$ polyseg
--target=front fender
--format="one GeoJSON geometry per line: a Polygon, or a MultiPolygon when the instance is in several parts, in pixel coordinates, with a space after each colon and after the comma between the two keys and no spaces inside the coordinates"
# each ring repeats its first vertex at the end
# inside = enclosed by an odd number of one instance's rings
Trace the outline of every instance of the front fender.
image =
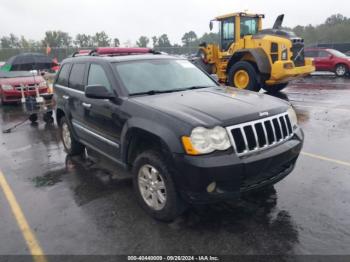
{"type": "Polygon", "coordinates": [[[130,141],[130,130],[136,128],[149,133],[159,138],[162,142],[167,148],[169,152],[174,153],[185,153],[181,143],[181,139],[179,135],[175,133],[175,131],[170,128],[160,124],[157,122],[148,119],[140,118],[131,118],[124,126],[121,135],[122,152],[121,152],[123,161],[127,159],[127,151],[128,145],[130,141]]]}
{"type": "Polygon", "coordinates": [[[232,65],[241,60],[245,54],[251,54],[254,59],[256,62],[258,68],[261,73],[270,74],[271,70],[271,65],[268,57],[264,50],[260,48],[255,48],[257,49],[243,49],[238,51],[233,54],[229,60],[227,68],[227,74],[230,69],[232,65]]]}

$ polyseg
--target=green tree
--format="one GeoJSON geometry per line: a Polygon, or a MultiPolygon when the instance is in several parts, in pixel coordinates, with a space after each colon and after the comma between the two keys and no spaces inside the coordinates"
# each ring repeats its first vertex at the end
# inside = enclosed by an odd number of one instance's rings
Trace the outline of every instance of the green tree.
{"type": "Polygon", "coordinates": [[[46,30],[44,39],[42,41],[43,46],[58,47],[70,47],[72,43],[72,39],[67,32],[57,31],[47,31],[46,30]]]}
{"type": "Polygon", "coordinates": [[[196,42],[197,38],[197,36],[195,32],[194,31],[190,31],[186,33],[185,33],[182,38],[183,39],[181,39],[185,47],[186,46],[191,46],[196,42]]]}
{"type": "Polygon", "coordinates": [[[141,36],[137,42],[136,43],[138,47],[147,47],[147,44],[148,46],[150,40],[149,39],[149,38],[145,36],[141,36]]]}
{"type": "Polygon", "coordinates": [[[113,41],[114,47],[119,47],[120,46],[120,42],[118,38],[114,38],[113,41]]]}
{"type": "Polygon", "coordinates": [[[161,47],[171,47],[171,44],[169,39],[167,35],[168,34],[162,34],[158,39],[158,46],[161,47]]]}
{"type": "Polygon", "coordinates": [[[11,33],[9,37],[11,43],[11,47],[14,48],[18,48],[20,47],[19,38],[15,35],[11,33]]]}
{"type": "Polygon", "coordinates": [[[220,38],[218,33],[209,32],[211,33],[205,33],[201,36],[203,37],[198,38],[197,43],[199,44],[203,42],[205,42],[209,44],[210,43],[219,43],[219,40],[220,38]]]}
{"type": "Polygon", "coordinates": [[[152,37],[153,47],[157,47],[158,45],[158,38],[155,36],[152,37]]]}
{"type": "Polygon", "coordinates": [[[21,48],[25,48],[27,49],[31,47],[29,41],[25,39],[26,38],[22,35],[19,41],[19,44],[21,48]]]}
{"type": "Polygon", "coordinates": [[[75,38],[74,44],[79,47],[81,48],[84,47],[92,47],[93,45],[92,37],[90,35],[84,34],[77,34],[75,38]]]}
{"type": "Polygon", "coordinates": [[[1,45],[1,47],[4,48],[9,48],[13,47],[11,45],[11,41],[9,37],[4,36],[0,39],[1,45]]]}
{"type": "Polygon", "coordinates": [[[335,43],[350,42],[350,19],[340,14],[336,14],[327,18],[324,23],[316,26],[311,25],[303,26],[299,25],[292,29],[297,35],[305,39],[305,42],[308,46],[309,44],[326,43],[335,43]]]}
{"type": "Polygon", "coordinates": [[[105,47],[110,46],[111,40],[107,34],[103,31],[99,32],[97,32],[93,37],[93,41],[95,45],[96,46],[101,47],[105,47]]]}

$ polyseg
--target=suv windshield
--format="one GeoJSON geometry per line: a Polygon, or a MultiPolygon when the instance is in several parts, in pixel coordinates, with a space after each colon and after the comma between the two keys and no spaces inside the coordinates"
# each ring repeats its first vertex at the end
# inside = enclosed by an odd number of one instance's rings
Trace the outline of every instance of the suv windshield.
{"type": "Polygon", "coordinates": [[[152,94],[164,92],[174,92],[188,89],[203,88],[217,85],[213,80],[190,62],[186,60],[166,59],[162,59],[158,60],[147,60],[119,63],[115,63],[116,70],[123,84],[130,95],[141,94],[152,94]]]}

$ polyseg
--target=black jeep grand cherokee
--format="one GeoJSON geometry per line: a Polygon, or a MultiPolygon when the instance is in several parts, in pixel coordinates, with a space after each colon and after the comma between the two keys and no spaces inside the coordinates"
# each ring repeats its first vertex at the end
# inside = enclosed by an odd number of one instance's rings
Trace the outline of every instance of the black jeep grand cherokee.
{"type": "Polygon", "coordinates": [[[152,216],[161,220],[172,220],[184,210],[187,203],[203,203],[228,199],[238,199],[241,194],[270,186],[288,175],[293,169],[303,144],[303,132],[297,125],[296,115],[289,103],[267,95],[220,86],[209,76],[186,60],[158,54],[129,54],[133,53],[148,53],[146,49],[108,49],[98,48],[88,55],[69,58],[63,61],[60,71],[54,85],[57,108],[56,113],[64,146],[68,154],[81,154],[85,146],[104,155],[127,170],[132,170],[135,193],[142,207],[152,216]]]}

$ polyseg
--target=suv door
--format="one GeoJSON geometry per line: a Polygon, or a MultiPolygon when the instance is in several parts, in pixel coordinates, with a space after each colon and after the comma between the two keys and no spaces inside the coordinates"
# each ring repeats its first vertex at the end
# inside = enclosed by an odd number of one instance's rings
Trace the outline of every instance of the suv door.
{"type": "MultiPolygon", "coordinates": [[[[117,162],[120,162],[120,139],[122,128],[126,118],[121,113],[119,99],[95,99],[84,97],[83,102],[83,114],[85,127],[88,129],[89,139],[86,144],[102,154],[117,162]]],[[[117,94],[116,93],[113,87],[113,80],[111,76],[112,72],[106,64],[92,63],[89,66],[87,80],[87,85],[102,85],[109,89],[111,93],[117,94]]]]}
{"type": "Polygon", "coordinates": [[[73,63],[71,69],[68,82],[68,88],[69,92],[68,99],[68,111],[72,120],[73,128],[74,132],[78,135],[79,140],[86,138],[86,134],[80,129],[76,128],[77,124],[82,123],[83,122],[82,111],[82,101],[85,95],[84,90],[85,85],[86,63],[73,63]]]}
{"type": "Polygon", "coordinates": [[[71,63],[66,63],[62,65],[57,77],[57,78],[54,84],[54,91],[55,100],[57,104],[57,108],[61,108],[62,109],[69,115],[69,101],[70,93],[71,93],[68,87],[68,80],[71,67],[71,63]]]}

